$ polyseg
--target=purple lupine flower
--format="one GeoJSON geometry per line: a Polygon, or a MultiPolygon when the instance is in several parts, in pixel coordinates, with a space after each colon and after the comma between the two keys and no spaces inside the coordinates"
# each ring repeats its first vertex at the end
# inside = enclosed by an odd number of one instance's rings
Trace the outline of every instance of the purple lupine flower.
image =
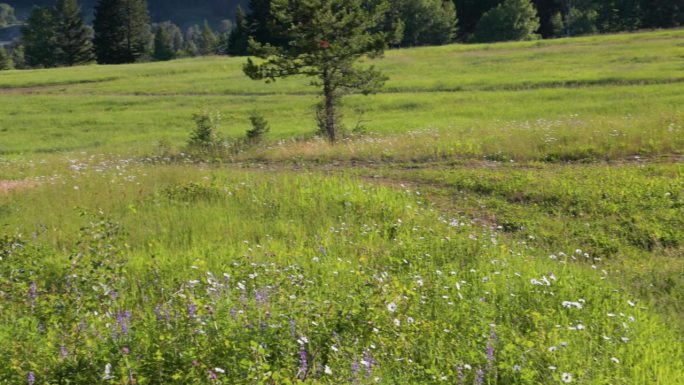
{"type": "Polygon", "coordinates": [[[237,318],[237,311],[233,306],[230,311],[231,318],[235,321],[237,318]]]}
{"type": "Polygon", "coordinates": [[[267,289],[263,288],[265,289],[259,290],[260,289],[255,290],[255,298],[257,307],[260,307],[266,304],[268,297],[267,289]]]}
{"type": "Polygon", "coordinates": [[[487,371],[489,372],[491,371],[493,367],[494,357],[494,347],[489,343],[486,350],[487,364],[487,371]]]}
{"type": "MultiPolygon", "coordinates": [[[[116,318],[116,324],[121,331],[122,335],[127,338],[128,336],[128,332],[129,328],[128,325],[130,318],[130,312],[118,312],[116,318]]],[[[116,330],[114,330],[113,333],[113,338],[116,338],[116,330]]]]}
{"type": "Polygon", "coordinates": [[[87,323],[85,319],[82,319],[78,326],[78,330],[81,331],[85,331],[87,328],[87,323]]]}
{"type": "Polygon", "coordinates": [[[459,364],[456,369],[457,373],[457,384],[459,385],[463,385],[464,383],[464,377],[463,368],[461,364],[459,364]]]}
{"type": "Polygon", "coordinates": [[[484,373],[482,369],[478,369],[476,376],[475,383],[475,385],[482,385],[484,381],[484,373]]]}
{"type": "Polygon", "coordinates": [[[190,303],[188,306],[188,313],[189,317],[193,318],[196,316],[196,312],[197,308],[195,304],[194,303],[190,303]]]}
{"type": "Polygon", "coordinates": [[[212,382],[216,381],[218,377],[217,376],[216,372],[212,371],[214,370],[209,370],[208,373],[209,373],[209,377],[212,382]]]}
{"type": "Polygon", "coordinates": [[[494,358],[494,345],[498,338],[498,336],[493,325],[492,324],[490,331],[490,335],[488,344],[486,352],[487,360],[487,372],[491,372],[493,368],[495,356],[494,358]]]}
{"type": "Polygon", "coordinates": [[[37,286],[35,282],[31,282],[29,289],[28,296],[32,303],[34,302],[37,297],[37,286]]]}
{"type": "Polygon", "coordinates": [[[122,348],[122,352],[124,355],[128,355],[130,352],[129,348],[128,347],[124,347],[122,348]]]}
{"type": "Polygon", "coordinates": [[[308,372],[308,358],[306,350],[304,344],[300,344],[300,351],[299,355],[300,361],[300,367],[299,369],[300,377],[302,380],[306,379],[308,372]]]}
{"type": "Polygon", "coordinates": [[[110,298],[114,301],[117,299],[118,295],[116,291],[115,290],[111,290],[109,294],[110,294],[110,298]]]}
{"type": "Polygon", "coordinates": [[[60,345],[60,356],[62,359],[66,359],[67,358],[69,353],[67,349],[63,344],[61,347],[60,345]]]}
{"type": "Polygon", "coordinates": [[[358,377],[359,369],[360,369],[358,360],[355,358],[352,362],[352,375],[354,380],[353,382],[354,384],[358,384],[358,377]]]}
{"type": "Polygon", "coordinates": [[[291,337],[294,338],[296,337],[296,322],[292,317],[289,321],[290,331],[291,337]]]}
{"type": "Polygon", "coordinates": [[[158,322],[161,321],[161,309],[160,305],[157,304],[154,309],[154,313],[158,322]]]}
{"type": "Polygon", "coordinates": [[[367,378],[371,377],[372,373],[372,369],[374,365],[374,360],[372,356],[368,350],[365,350],[363,354],[363,358],[362,363],[364,364],[366,373],[365,372],[366,378],[367,378]]]}
{"type": "Polygon", "coordinates": [[[27,384],[30,385],[34,385],[35,381],[35,375],[33,371],[29,371],[27,375],[27,384]]]}

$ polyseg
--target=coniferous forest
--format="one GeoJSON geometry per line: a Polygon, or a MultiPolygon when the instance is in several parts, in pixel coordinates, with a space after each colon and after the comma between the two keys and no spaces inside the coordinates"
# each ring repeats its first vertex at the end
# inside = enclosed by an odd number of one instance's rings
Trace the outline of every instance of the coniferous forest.
{"type": "MultiPolygon", "coordinates": [[[[169,60],[179,57],[211,55],[246,55],[249,50],[249,39],[277,46],[287,44],[287,38],[278,34],[279,22],[272,9],[273,0],[226,1],[92,0],[53,0],[23,1],[0,5],[0,29],[20,25],[21,36],[5,42],[4,53],[5,68],[26,68],[68,66],[93,62],[113,64],[155,60],[169,60]]],[[[460,0],[389,0],[383,28],[389,47],[405,47],[448,44],[454,42],[475,43],[569,37],[581,35],[676,27],[684,24],[684,2],[677,0],[460,0]]]]}

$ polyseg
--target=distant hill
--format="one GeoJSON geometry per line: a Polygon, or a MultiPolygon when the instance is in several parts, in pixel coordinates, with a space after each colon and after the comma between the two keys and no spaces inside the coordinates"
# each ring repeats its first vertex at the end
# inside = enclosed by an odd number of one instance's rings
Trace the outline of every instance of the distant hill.
{"type": "MultiPolygon", "coordinates": [[[[239,4],[246,8],[247,0],[148,0],[148,4],[151,16],[153,22],[157,22],[170,20],[184,28],[194,24],[200,24],[206,19],[216,26],[222,19],[233,19],[235,9],[239,4]]],[[[37,5],[53,5],[56,0],[0,0],[0,2],[4,2],[9,4],[16,9],[18,16],[22,18],[27,14],[32,6],[37,5]]],[[[92,19],[93,9],[97,0],[80,0],[84,14],[88,19],[92,19]]]]}

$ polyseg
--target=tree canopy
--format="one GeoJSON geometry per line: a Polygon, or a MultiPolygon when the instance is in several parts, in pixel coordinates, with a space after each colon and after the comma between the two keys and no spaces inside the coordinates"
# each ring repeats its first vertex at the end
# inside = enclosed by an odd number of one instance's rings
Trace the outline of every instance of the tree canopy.
{"type": "Polygon", "coordinates": [[[311,84],[321,88],[323,97],[318,116],[321,130],[331,142],[336,142],[342,130],[338,108],[342,95],[355,92],[366,94],[377,91],[384,83],[386,78],[372,66],[363,68],[354,64],[365,55],[375,57],[382,54],[386,46],[386,34],[379,30],[388,9],[388,3],[384,1],[369,2],[362,0],[274,0],[272,4],[274,16],[278,22],[289,27],[284,30],[277,29],[272,32],[279,38],[287,39],[289,44],[281,46],[260,43],[253,39],[249,40],[252,54],[264,60],[256,63],[250,58],[244,66],[244,72],[253,79],[263,79],[270,81],[295,75],[304,75],[312,78],[311,84]]]}

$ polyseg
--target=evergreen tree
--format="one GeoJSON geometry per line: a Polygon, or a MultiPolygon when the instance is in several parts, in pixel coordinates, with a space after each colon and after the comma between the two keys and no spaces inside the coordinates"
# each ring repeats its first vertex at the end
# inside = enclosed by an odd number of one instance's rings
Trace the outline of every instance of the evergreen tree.
{"type": "Polygon", "coordinates": [[[218,39],[216,35],[212,29],[209,25],[208,21],[205,20],[200,34],[198,48],[199,54],[204,56],[209,55],[215,54],[217,51],[218,43],[218,39]]]}
{"type": "Polygon", "coordinates": [[[403,0],[400,5],[401,7],[401,16],[404,26],[403,39],[402,43],[409,46],[446,44],[452,41],[455,36],[457,19],[455,7],[453,1],[436,0],[403,0]]]}
{"type": "Polygon", "coordinates": [[[186,30],[185,37],[184,54],[187,56],[195,56],[199,55],[199,50],[198,45],[201,36],[201,32],[199,26],[193,25],[186,30]]]}
{"type": "Polygon", "coordinates": [[[605,32],[610,32],[629,31],[638,29],[641,24],[640,14],[641,12],[639,0],[604,0],[599,2],[598,11],[598,18],[597,22],[600,31],[605,32]]]}
{"type": "Polygon", "coordinates": [[[89,28],[85,24],[82,17],[80,7],[77,0],[58,0],[55,8],[58,21],[57,23],[56,38],[58,49],[58,53],[60,64],[65,64],[69,66],[90,62],[93,58],[93,50],[89,28]]]}
{"type": "Polygon", "coordinates": [[[236,10],[235,22],[234,26],[229,35],[228,40],[228,54],[238,56],[242,56],[247,54],[249,31],[245,13],[239,5],[236,10]]]}
{"type": "Polygon", "coordinates": [[[478,23],[472,39],[476,42],[489,42],[523,40],[529,40],[538,37],[535,33],[540,28],[540,23],[536,9],[530,0],[506,0],[505,2],[484,14],[478,23]]]}
{"type": "Polygon", "coordinates": [[[166,28],[159,26],[155,34],[154,44],[153,59],[160,61],[167,61],[173,59],[175,56],[175,51],[173,48],[173,41],[166,28]]]}
{"type": "Polygon", "coordinates": [[[99,0],[96,6],[94,25],[95,32],[94,43],[98,63],[115,64],[135,62],[148,52],[148,47],[150,40],[149,15],[146,0],[99,0]]]}
{"type": "Polygon", "coordinates": [[[313,78],[312,84],[322,88],[323,100],[319,107],[317,115],[320,129],[333,144],[339,138],[341,129],[339,106],[342,95],[354,92],[366,94],[375,92],[383,85],[386,78],[373,67],[361,68],[354,63],[363,56],[375,57],[382,54],[387,43],[387,38],[384,32],[373,32],[380,30],[385,19],[388,5],[386,1],[377,1],[371,4],[364,0],[311,0],[303,1],[273,0],[273,14],[280,26],[289,26],[285,31],[274,29],[276,38],[286,38],[290,43],[285,46],[275,46],[250,39],[250,50],[265,61],[257,65],[249,58],[244,67],[245,73],[253,79],[265,79],[269,81],[290,76],[303,75],[313,78]]]}
{"type": "Polygon", "coordinates": [[[35,6],[32,9],[25,25],[21,28],[22,34],[22,41],[25,48],[25,60],[27,65],[31,67],[55,67],[58,63],[58,48],[56,31],[57,27],[57,22],[54,12],[48,8],[35,6]]]}
{"type": "Polygon", "coordinates": [[[4,28],[11,25],[16,24],[18,21],[15,16],[15,12],[13,8],[8,4],[4,3],[0,3],[0,28],[4,28]]]}
{"type": "Polygon", "coordinates": [[[680,26],[684,24],[684,1],[680,0],[675,1],[671,0],[641,0],[642,22],[642,27],[647,28],[668,28],[680,26]]]}
{"type": "Polygon", "coordinates": [[[13,69],[14,67],[13,62],[11,57],[8,53],[3,46],[0,46],[0,71],[2,70],[6,70],[13,69]]]}
{"type": "MultiPolygon", "coordinates": [[[[171,42],[171,47],[173,51],[174,56],[184,49],[184,38],[183,34],[181,30],[177,25],[170,21],[165,21],[155,25],[155,31],[160,28],[164,29],[166,34],[168,35],[171,42]]],[[[156,38],[156,32],[155,35],[156,38]]]]}

